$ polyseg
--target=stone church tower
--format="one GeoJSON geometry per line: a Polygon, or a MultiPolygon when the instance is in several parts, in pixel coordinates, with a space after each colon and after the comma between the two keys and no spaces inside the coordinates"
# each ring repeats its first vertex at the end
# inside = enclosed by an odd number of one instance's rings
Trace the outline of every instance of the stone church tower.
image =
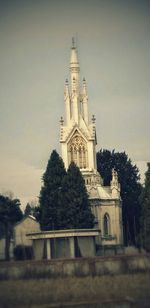
{"type": "Polygon", "coordinates": [[[97,171],[96,156],[96,143],[97,145],[96,134],[95,118],[93,115],[91,120],[89,119],[87,86],[84,78],[80,88],[80,68],[78,60],[77,51],[73,39],[72,43],[70,65],[70,86],[67,79],[65,85],[64,97],[66,113],[65,126],[62,116],[60,122],[60,139],[62,156],[66,169],[67,169],[71,161],[74,161],[79,168],[84,178],[89,197],[92,210],[95,217],[96,225],[94,226],[100,230],[100,235],[99,244],[104,245],[119,245],[123,243],[122,228],[122,212],[120,196],[120,185],[118,181],[117,171],[112,170],[112,180],[109,187],[103,186],[103,181],[100,175],[97,171]]]}

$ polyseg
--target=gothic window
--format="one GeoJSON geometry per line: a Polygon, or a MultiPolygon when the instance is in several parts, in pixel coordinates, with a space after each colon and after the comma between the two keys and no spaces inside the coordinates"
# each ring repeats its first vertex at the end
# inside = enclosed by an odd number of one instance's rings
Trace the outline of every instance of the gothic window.
{"type": "Polygon", "coordinates": [[[82,168],[82,149],[80,145],[79,148],[79,167],[82,168]]]}
{"type": "Polygon", "coordinates": [[[86,151],[84,145],[83,148],[83,168],[86,168],[86,151]]]}
{"type": "Polygon", "coordinates": [[[106,236],[110,235],[110,218],[108,214],[106,213],[105,213],[103,221],[103,224],[104,236],[106,236]]]}
{"type": "Polygon", "coordinates": [[[73,161],[73,150],[71,146],[70,149],[70,160],[73,161]]]}
{"type": "Polygon", "coordinates": [[[70,162],[73,161],[74,161],[79,168],[81,169],[85,168],[84,169],[88,167],[87,154],[87,146],[85,140],[76,132],[69,144],[68,147],[69,145],[70,158],[70,162]]]}
{"type": "Polygon", "coordinates": [[[74,147],[73,152],[73,159],[76,164],[77,162],[77,151],[76,147],[74,147]]]}

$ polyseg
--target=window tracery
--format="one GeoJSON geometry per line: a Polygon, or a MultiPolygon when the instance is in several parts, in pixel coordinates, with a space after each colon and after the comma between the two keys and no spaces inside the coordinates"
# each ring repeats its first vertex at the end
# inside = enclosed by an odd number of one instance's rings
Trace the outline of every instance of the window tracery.
{"type": "Polygon", "coordinates": [[[73,161],[75,162],[77,166],[81,169],[84,169],[88,167],[87,156],[87,146],[85,141],[77,132],[73,137],[69,144],[69,150],[68,148],[70,155],[70,162],[73,161]]]}

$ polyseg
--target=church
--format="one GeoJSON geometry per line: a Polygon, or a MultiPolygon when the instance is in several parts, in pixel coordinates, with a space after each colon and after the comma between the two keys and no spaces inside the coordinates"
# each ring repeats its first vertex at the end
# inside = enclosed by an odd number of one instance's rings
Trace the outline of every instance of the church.
{"type": "Polygon", "coordinates": [[[97,170],[96,155],[96,146],[97,142],[96,133],[95,117],[94,114],[90,120],[89,118],[88,101],[88,97],[86,81],[84,78],[81,86],[80,81],[80,68],[78,58],[77,49],[73,38],[72,42],[70,64],[70,81],[66,80],[65,85],[64,97],[65,107],[65,122],[62,116],[60,122],[60,136],[61,152],[65,167],[67,169],[71,161],[74,161],[79,168],[83,176],[89,197],[91,209],[95,217],[95,228],[100,231],[100,236],[96,238],[97,244],[102,246],[109,245],[123,245],[122,214],[122,210],[120,194],[120,186],[117,173],[113,168],[112,173],[112,179],[109,187],[103,186],[103,180],[97,170]]]}
{"type": "Polygon", "coordinates": [[[103,186],[103,179],[97,170],[96,153],[96,146],[97,142],[96,133],[95,116],[89,119],[88,98],[86,80],[84,79],[81,87],[80,83],[80,68],[78,60],[77,49],[73,39],[71,48],[70,71],[70,82],[66,79],[64,95],[65,109],[65,121],[61,116],[60,125],[60,136],[61,154],[66,170],[72,161],[78,166],[84,179],[90,202],[91,210],[95,218],[95,226],[91,229],[79,229],[57,230],[32,232],[27,234],[28,239],[32,242],[35,260],[59,258],[92,257],[96,255],[105,255],[105,250],[109,254],[116,253],[116,251],[121,251],[123,244],[122,217],[122,207],[120,193],[120,186],[117,173],[113,168],[112,173],[112,179],[109,187],[103,186]]]}

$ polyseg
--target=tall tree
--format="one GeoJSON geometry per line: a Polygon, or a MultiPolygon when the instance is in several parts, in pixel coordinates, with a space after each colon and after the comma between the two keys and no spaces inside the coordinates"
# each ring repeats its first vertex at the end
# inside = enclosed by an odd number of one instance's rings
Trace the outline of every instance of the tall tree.
{"type": "Polygon", "coordinates": [[[13,227],[16,222],[21,220],[23,216],[23,214],[20,208],[20,203],[19,199],[11,199],[2,195],[0,195],[0,222],[1,228],[3,231],[3,235],[5,238],[5,259],[8,260],[9,260],[10,256],[9,254],[10,242],[12,235],[13,231],[13,227]]]}
{"type": "Polygon", "coordinates": [[[62,185],[62,192],[61,196],[63,199],[63,207],[61,211],[61,226],[59,226],[63,229],[78,228],[92,228],[94,225],[94,217],[91,211],[91,210],[85,185],[82,175],[79,169],[75,164],[76,163],[72,162],[69,167],[67,173],[67,174],[64,178],[62,185]]]}
{"type": "Polygon", "coordinates": [[[141,212],[141,244],[146,250],[150,251],[150,163],[147,163],[148,169],[146,173],[145,174],[145,180],[144,187],[141,194],[140,198],[141,212]]]}
{"type": "Polygon", "coordinates": [[[30,204],[28,202],[25,208],[24,215],[25,216],[32,215],[33,211],[33,210],[30,204]]]}
{"type": "Polygon", "coordinates": [[[33,199],[30,203],[28,202],[25,208],[24,215],[25,216],[31,215],[34,216],[39,222],[40,216],[40,208],[38,202],[38,200],[37,199],[33,199]]]}
{"type": "Polygon", "coordinates": [[[124,239],[125,245],[132,244],[137,244],[137,236],[140,230],[140,213],[139,196],[141,192],[141,185],[139,182],[140,177],[139,175],[139,171],[136,165],[133,165],[127,154],[124,152],[115,152],[115,150],[111,151],[107,150],[101,150],[97,154],[97,167],[99,172],[104,180],[104,185],[109,185],[111,180],[111,173],[113,167],[118,173],[118,178],[121,185],[122,210],[123,215],[123,219],[124,239]]]}
{"type": "Polygon", "coordinates": [[[40,212],[39,216],[40,218],[40,222],[42,230],[48,230],[59,229],[60,222],[59,224],[60,217],[59,212],[60,212],[59,207],[60,209],[60,195],[62,183],[62,181],[66,173],[64,166],[64,164],[62,160],[56,151],[54,150],[51,154],[46,170],[43,176],[43,186],[41,189],[39,200],[40,204],[40,212]]]}

